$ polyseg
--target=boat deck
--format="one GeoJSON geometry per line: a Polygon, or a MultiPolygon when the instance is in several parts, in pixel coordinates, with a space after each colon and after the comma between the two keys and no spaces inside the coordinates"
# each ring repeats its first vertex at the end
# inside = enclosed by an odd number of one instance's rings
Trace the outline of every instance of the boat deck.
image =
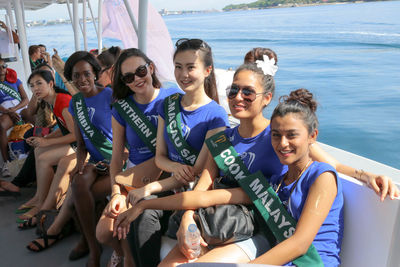
{"type": "MultiPolygon", "coordinates": [[[[9,267],[36,267],[71,266],[85,266],[88,256],[76,261],[69,261],[68,256],[70,252],[74,247],[80,236],[77,232],[63,239],[50,248],[39,253],[32,252],[26,249],[27,244],[36,238],[35,232],[36,228],[22,231],[17,228],[15,209],[16,209],[35,194],[35,188],[22,188],[20,197],[0,197],[0,266],[9,267]]],[[[112,252],[111,248],[103,246],[103,252],[101,260],[101,266],[105,266],[110,258],[112,252]]]]}

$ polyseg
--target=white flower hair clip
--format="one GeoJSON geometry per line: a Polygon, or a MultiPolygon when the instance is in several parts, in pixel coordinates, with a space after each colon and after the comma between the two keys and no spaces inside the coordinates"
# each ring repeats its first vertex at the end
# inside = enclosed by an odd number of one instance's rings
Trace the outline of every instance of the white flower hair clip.
{"type": "Polygon", "coordinates": [[[263,60],[256,60],[255,62],[258,68],[259,68],[263,71],[264,75],[269,75],[274,76],[277,70],[278,70],[278,66],[276,65],[275,64],[275,60],[274,58],[270,59],[267,55],[263,55],[263,60]]]}

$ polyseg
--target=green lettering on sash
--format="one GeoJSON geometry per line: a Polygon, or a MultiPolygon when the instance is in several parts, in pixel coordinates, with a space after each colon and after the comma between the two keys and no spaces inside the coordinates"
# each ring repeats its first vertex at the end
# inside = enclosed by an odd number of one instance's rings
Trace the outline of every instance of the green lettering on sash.
{"type": "Polygon", "coordinates": [[[198,156],[198,152],[192,147],[187,143],[182,134],[182,130],[180,104],[180,95],[181,94],[177,93],[166,98],[164,103],[165,121],[166,128],[168,137],[175,148],[186,164],[193,166],[196,161],[198,156]]]}
{"type": "Polygon", "coordinates": [[[85,134],[93,145],[100,153],[105,159],[111,160],[112,148],[112,144],[92,123],[89,119],[87,108],[83,95],[79,92],[72,97],[72,103],[75,116],[74,118],[82,132],[85,134]]]}
{"type": "Polygon", "coordinates": [[[150,121],[147,117],[137,106],[130,98],[131,97],[127,97],[119,100],[113,104],[117,111],[127,123],[135,132],[146,146],[150,149],[150,150],[155,156],[156,146],[156,141],[157,129],[150,121]]]}
{"type": "Polygon", "coordinates": [[[14,88],[7,84],[3,82],[0,82],[0,90],[14,99],[21,101],[21,97],[19,93],[20,92],[15,91],[14,88]]]}
{"type": "MultiPolygon", "coordinates": [[[[278,242],[281,242],[293,235],[297,222],[285,208],[278,197],[261,172],[261,171],[251,174],[230,142],[223,131],[207,139],[206,143],[217,165],[227,176],[234,177],[239,183],[242,188],[250,198],[262,217],[266,225],[271,231],[278,242]]],[[[322,261],[315,247],[311,244],[306,254],[303,255],[292,261],[297,266],[323,266],[322,261]]]]}

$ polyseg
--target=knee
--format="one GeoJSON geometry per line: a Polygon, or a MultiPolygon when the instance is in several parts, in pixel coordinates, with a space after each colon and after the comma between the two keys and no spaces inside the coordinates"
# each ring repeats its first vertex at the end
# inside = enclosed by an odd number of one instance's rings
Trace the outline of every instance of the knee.
{"type": "Polygon", "coordinates": [[[72,178],[71,188],[72,190],[73,195],[75,196],[85,192],[85,193],[89,190],[89,186],[87,182],[84,174],[75,174],[72,178]]]}
{"type": "Polygon", "coordinates": [[[107,244],[111,243],[113,237],[112,236],[113,233],[111,228],[113,219],[107,217],[103,215],[100,219],[96,227],[96,239],[102,244],[107,244]]]}

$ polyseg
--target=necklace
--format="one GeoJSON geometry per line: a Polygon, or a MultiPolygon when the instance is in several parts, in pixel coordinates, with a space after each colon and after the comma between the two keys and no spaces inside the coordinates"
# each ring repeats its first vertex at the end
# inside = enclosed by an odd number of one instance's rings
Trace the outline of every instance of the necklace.
{"type": "MultiPolygon", "coordinates": [[[[310,158],[308,162],[305,166],[301,171],[297,178],[295,183],[292,187],[290,191],[288,202],[289,203],[291,195],[293,191],[297,185],[298,182],[300,178],[305,171],[308,167],[312,161],[310,158]]],[[[277,193],[281,186],[284,180],[288,175],[288,172],[286,172],[286,173],[281,180],[276,190],[275,189],[275,193],[277,193]]]]}

